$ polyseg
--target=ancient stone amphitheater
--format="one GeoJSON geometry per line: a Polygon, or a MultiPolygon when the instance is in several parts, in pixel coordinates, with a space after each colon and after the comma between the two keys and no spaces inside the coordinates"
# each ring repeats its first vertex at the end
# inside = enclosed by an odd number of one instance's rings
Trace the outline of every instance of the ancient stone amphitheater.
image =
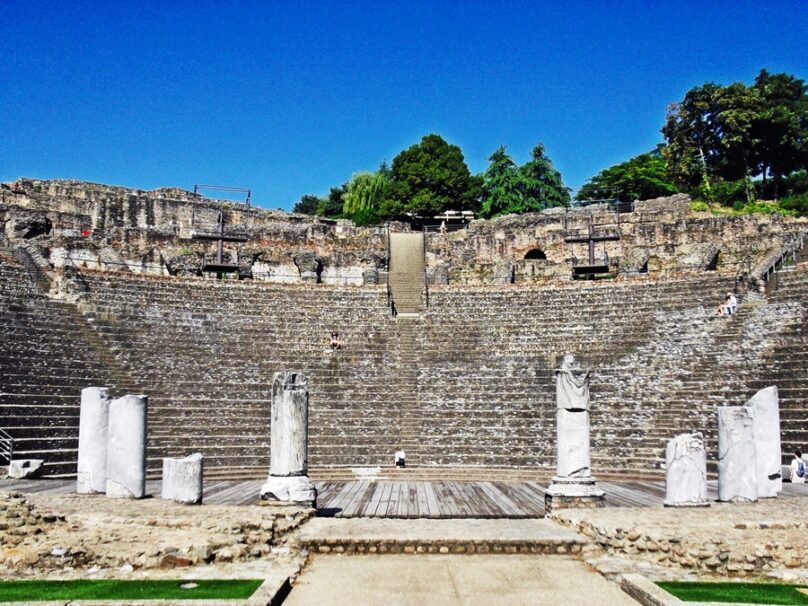
{"type": "Polygon", "coordinates": [[[742,404],[759,388],[775,383],[780,388],[784,451],[808,443],[808,264],[802,249],[808,222],[774,215],[720,217],[690,212],[687,196],[638,202],[626,213],[599,206],[477,221],[460,230],[413,232],[399,223],[373,228],[206,199],[173,188],[149,192],[75,182],[20,180],[0,188],[0,426],[13,440],[16,457],[44,459],[49,476],[75,474],[80,388],[92,385],[110,385],[114,394],[133,392],[149,394],[149,470],[158,475],[161,457],[202,452],[208,477],[262,477],[268,472],[270,384],[273,372],[290,368],[308,374],[311,392],[309,460],[313,477],[351,477],[359,467],[391,467],[394,450],[407,451],[408,473],[431,477],[549,474],[555,461],[553,369],[564,354],[573,353],[593,370],[592,453],[595,474],[660,475],[666,440],[685,430],[705,431],[710,458],[715,459],[715,407],[742,404]],[[606,266],[610,279],[572,280],[573,268],[587,266],[588,234],[609,236],[593,245],[598,264],[606,266]],[[742,301],[734,317],[715,317],[715,307],[730,290],[742,301]],[[219,215],[223,221],[222,259],[216,259],[219,215]],[[330,333],[338,332],[342,348],[331,348],[330,333]]]}

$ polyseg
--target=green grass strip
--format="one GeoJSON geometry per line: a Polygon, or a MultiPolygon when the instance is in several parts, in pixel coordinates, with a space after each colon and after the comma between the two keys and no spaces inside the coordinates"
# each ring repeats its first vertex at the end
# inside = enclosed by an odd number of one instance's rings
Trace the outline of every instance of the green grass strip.
{"type": "Polygon", "coordinates": [[[245,599],[251,596],[263,581],[259,580],[222,579],[222,580],[84,580],[49,581],[44,580],[0,581],[0,602],[64,600],[105,600],[182,599],[186,600],[201,599],[245,599]],[[196,583],[199,587],[184,589],[179,586],[186,583],[196,583]]]}
{"type": "Polygon", "coordinates": [[[685,602],[713,602],[786,605],[808,605],[808,596],[799,592],[797,588],[802,586],[774,583],[691,582],[657,582],[658,586],[685,602]]]}

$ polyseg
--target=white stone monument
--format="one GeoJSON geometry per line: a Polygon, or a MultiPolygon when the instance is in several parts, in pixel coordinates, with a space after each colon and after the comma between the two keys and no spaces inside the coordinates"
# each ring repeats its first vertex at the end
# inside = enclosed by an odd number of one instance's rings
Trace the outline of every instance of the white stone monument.
{"type": "Polygon", "coordinates": [[[106,485],[106,496],[121,498],[143,498],[145,493],[146,446],[147,432],[147,410],[148,398],[144,395],[126,395],[112,401],[109,408],[109,418],[106,485]]]}
{"type": "Polygon", "coordinates": [[[776,386],[770,386],[757,392],[746,404],[753,412],[753,429],[756,453],[757,469],[757,497],[776,497],[782,490],[782,479],[781,465],[782,461],[778,390],[776,386]]]}
{"type": "Polygon", "coordinates": [[[199,452],[183,458],[163,458],[162,488],[162,498],[185,504],[197,504],[202,502],[203,492],[203,457],[199,452]]]}
{"type": "Polygon", "coordinates": [[[557,394],[557,473],[545,495],[545,503],[548,510],[564,507],[588,507],[604,505],[604,492],[597,487],[596,480],[591,474],[590,449],[590,415],[589,372],[581,368],[572,355],[566,355],[563,360],[560,368],[555,371],[557,394]]]}
{"type": "Polygon", "coordinates": [[[689,507],[710,506],[707,497],[706,454],[701,432],[679,434],[667,443],[666,456],[666,497],[663,504],[667,507],[689,507]]]}
{"type": "Polygon", "coordinates": [[[104,493],[106,489],[106,478],[109,412],[110,399],[107,388],[93,387],[87,387],[81,391],[80,419],[78,453],[77,480],[77,494],[104,493]]]}
{"type": "Polygon", "coordinates": [[[749,407],[718,407],[718,501],[755,501],[758,495],[757,488],[757,460],[753,426],[753,410],[749,407]]]}
{"type": "Polygon", "coordinates": [[[274,504],[297,504],[314,506],[316,499],[316,490],[307,475],[308,417],[308,399],[307,378],[299,373],[286,371],[274,374],[272,389],[270,471],[268,479],[261,489],[261,499],[274,504]]]}

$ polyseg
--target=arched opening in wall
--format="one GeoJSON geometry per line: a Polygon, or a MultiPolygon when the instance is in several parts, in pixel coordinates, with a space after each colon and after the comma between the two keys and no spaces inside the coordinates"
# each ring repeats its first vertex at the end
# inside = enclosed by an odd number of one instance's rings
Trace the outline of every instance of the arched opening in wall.
{"type": "Polygon", "coordinates": [[[546,255],[543,250],[536,248],[538,249],[533,249],[527,252],[524,257],[525,260],[546,260],[546,255]]]}
{"type": "Polygon", "coordinates": [[[713,256],[710,260],[705,267],[705,271],[716,271],[719,261],[720,255],[720,251],[716,251],[713,256]]]}
{"type": "Polygon", "coordinates": [[[643,265],[639,268],[639,273],[643,274],[647,274],[648,272],[648,260],[646,260],[643,265]]]}
{"type": "Polygon", "coordinates": [[[315,271],[316,275],[316,280],[317,284],[322,282],[322,278],[321,278],[323,270],[323,265],[321,261],[317,259],[316,263],[316,267],[315,271]]]}

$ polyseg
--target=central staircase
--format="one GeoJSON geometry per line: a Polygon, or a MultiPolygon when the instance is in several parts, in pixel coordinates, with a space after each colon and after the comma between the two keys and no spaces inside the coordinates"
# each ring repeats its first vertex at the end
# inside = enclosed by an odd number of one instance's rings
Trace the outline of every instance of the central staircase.
{"type": "Polygon", "coordinates": [[[421,313],[423,306],[423,298],[425,269],[424,248],[424,238],[422,233],[390,233],[390,261],[389,286],[393,307],[396,314],[402,314],[421,313]]]}

